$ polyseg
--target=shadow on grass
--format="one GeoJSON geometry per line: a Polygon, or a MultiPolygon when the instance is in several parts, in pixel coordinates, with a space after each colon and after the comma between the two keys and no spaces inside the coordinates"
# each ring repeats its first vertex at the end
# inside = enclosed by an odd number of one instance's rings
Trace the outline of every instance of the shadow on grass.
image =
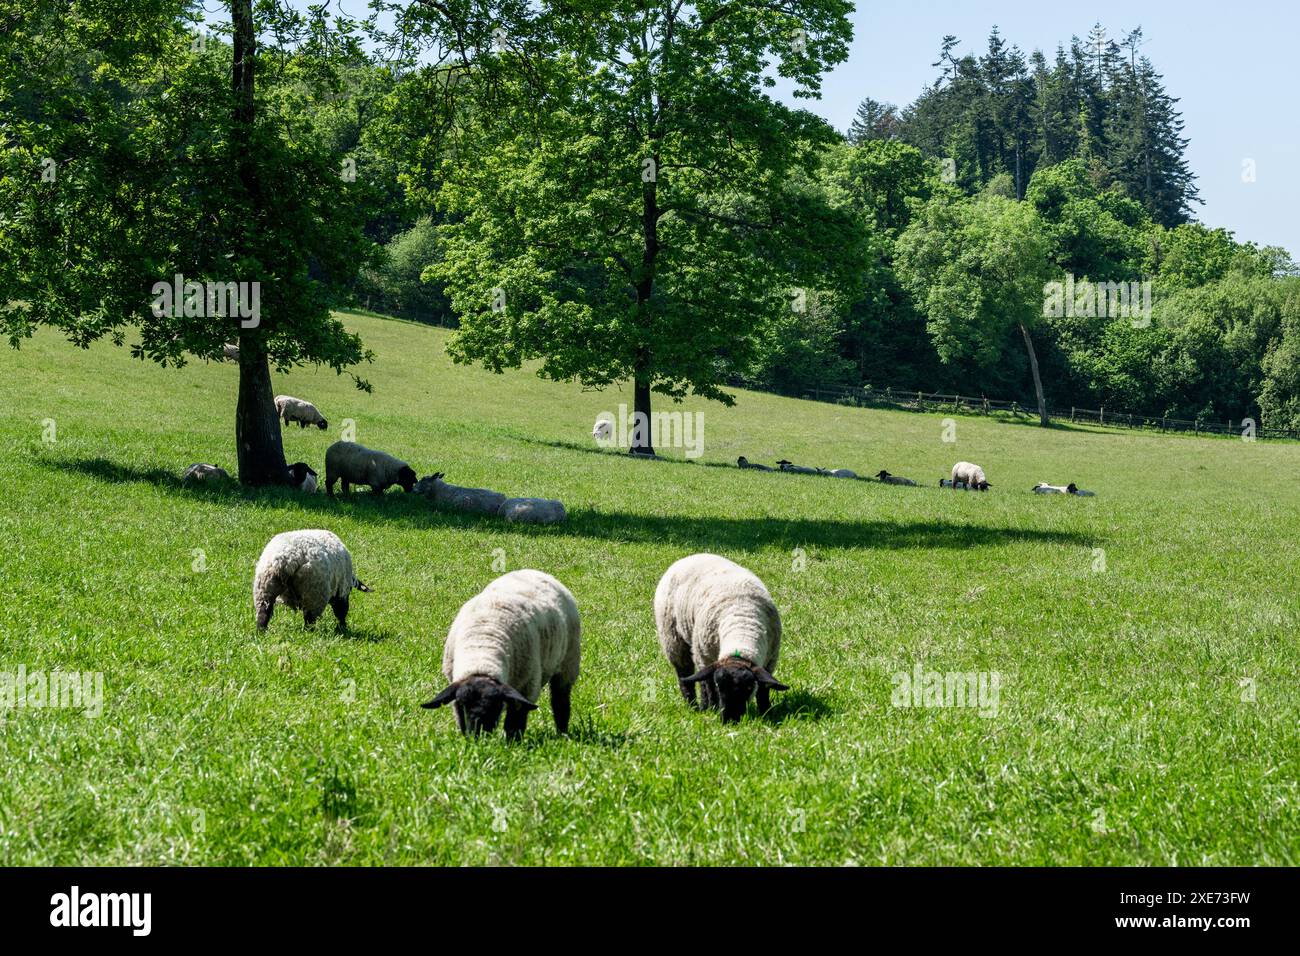
{"type": "Polygon", "coordinates": [[[986,526],[938,520],[902,521],[807,518],[656,515],[574,509],[564,524],[547,526],[508,523],[497,517],[445,511],[432,506],[422,496],[394,491],[378,496],[363,492],[332,500],[322,493],[307,495],[289,487],[247,488],[232,481],[186,486],[172,473],[156,468],[140,468],[104,459],[41,459],[41,465],[116,483],[146,483],[190,499],[222,504],[256,503],[260,507],[281,507],[319,513],[322,519],[343,514],[351,520],[404,523],[415,528],[437,529],[456,528],[537,536],[564,536],[633,544],[662,544],[690,550],[745,551],[769,547],[793,548],[814,545],[826,549],[961,549],[987,546],[1015,540],[1092,547],[1096,538],[1070,531],[986,526]]]}
{"type": "Polygon", "coordinates": [[[808,691],[797,689],[775,695],[772,707],[762,719],[769,723],[779,724],[791,721],[819,721],[836,713],[823,699],[808,691]]]}

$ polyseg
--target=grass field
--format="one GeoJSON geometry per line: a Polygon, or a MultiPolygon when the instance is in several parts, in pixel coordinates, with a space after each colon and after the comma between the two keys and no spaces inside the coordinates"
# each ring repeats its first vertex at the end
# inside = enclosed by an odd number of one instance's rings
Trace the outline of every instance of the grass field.
{"type": "Polygon", "coordinates": [[[102,672],[104,712],[17,706],[0,714],[0,864],[1300,864],[1300,707],[1297,592],[1300,446],[1024,425],[962,416],[948,444],[941,416],[851,409],[740,392],[735,408],[689,401],[683,409],[704,412],[704,456],[648,463],[594,448],[590,424],[631,392],[586,393],[521,371],[501,376],[449,364],[443,330],[355,315],[347,318],[377,355],[368,396],[328,371],[276,376],[276,390],[313,399],[331,421],[330,432],[286,430],[286,455],[317,467],[346,417],[356,420],[356,438],[461,484],[564,499],[571,517],[563,527],[531,528],[443,513],[400,491],[338,503],[285,491],[182,490],[175,476],[189,463],[209,460],[233,470],[234,366],[214,364],[162,371],[106,344],[81,353],[49,333],[0,355],[0,670],[102,672]],[[460,738],[449,711],[418,708],[439,687],[442,640],[457,608],[496,575],[493,565],[546,569],[571,587],[583,612],[584,652],[570,738],[555,736],[544,698],[522,745],[460,738]],[[675,558],[705,549],[731,556],[765,579],[786,628],[778,677],[793,686],[770,715],[730,726],[686,708],[655,642],[652,597],[659,576],[675,558]],[[281,610],[265,635],[253,629],[251,568],[273,533],[322,526],[341,535],[373,593],[353,595],[350,635],[281,610]],[[996,714],[969,707],[894,707],[894,675],[924,671],[998,673],[996,714]],[[736,455],[915,476],[920,488],[736,470],[736,455]],[[981,462],[995,488],[984,496],[934,488],[956,459],[981,462]],[[1091,500],[1030,495],[1038,479],[1097,490],[1091,500]]]}

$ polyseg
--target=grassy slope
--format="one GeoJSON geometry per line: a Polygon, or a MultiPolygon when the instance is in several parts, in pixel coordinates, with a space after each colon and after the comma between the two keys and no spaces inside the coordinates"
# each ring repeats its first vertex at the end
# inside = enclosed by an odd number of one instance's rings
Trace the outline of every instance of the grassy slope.
{"type": "Polygon", "coordinates": [[[331,432],[288,430],[287,454],[320,465],[342,419],[355,418],[358,438],[460,483],[563,498],[572,518],[562,528],[528,529],[438,513],[399,492],[337,504],[287,493],[185,492],[169,476],[195,460],[233,466],[234,367],[223,364],[163,372],[106,345],[82,354],[48,334],[0,357],[0,668],[102,670],[108,703],[101,719],[55,710],[10,710],[0,736],[0,863],[1211,863],[1300,863],[1300,749],[1294,578],[1300,446],[1056,430],[959,417],[956,446],[942,442],[940,416],[836,408],[742,392],[734,409],[705,404],[705,456],[700,462],[637,462],[591,448],[591,420],[629,397],[449,365],[442,331],[356,316],[348,320],[378,354],[369,397],[327,371],[276,377],[276,389],[313,399],[331,419],[331,432]],[[584,616],[584,658],[571,740],[555,737],[544,700],[523,746],[460,739],[450,713],[417,708],[438,686],[442,638],[457,607],[493,577],[493,556],[555,573],[575,592],[584,616]],[[659,575],[677,556],[718,550],[753,568],[772,589],[787,627],[779,676],[796,688],[770,719],[729,728],[684,708],[655,640],[651,597],[659,575]],[[253,631],[249,579],[260,548],[277,531],[325,526],[342,535],[375,594],[354,596],[352,636],[281,613],[265,636],[253,631]],[[715,468],[740,454],[936,479],[959,457],[982,462],[996,488],[985,496],[715,468]],[[893,708],[891,675],[921,660],[929,670],[1002,673],[1001,710],[893,708]],[[1097,488],[1098,498],[1066,500],[1027,493],[1037,479],[1097,488]],[[45,418],[56,421],[57,442],[40,441],[45,418]],[[1257,700],[1242,700],[1244,677],[1256,681],[1257,700]]]}

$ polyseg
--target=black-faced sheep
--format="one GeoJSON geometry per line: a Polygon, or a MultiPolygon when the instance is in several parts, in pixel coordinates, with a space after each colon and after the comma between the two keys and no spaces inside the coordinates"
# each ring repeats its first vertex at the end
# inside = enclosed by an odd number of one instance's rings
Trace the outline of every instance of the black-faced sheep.
{"type": "Polygon", "coordinates": [[[264,631],[271,620],[276,602],[303,612],[305,625],[312,626],[328,604],[333,609],[341,629],[346,627],[350,593],[354,588],[367,593],[371,590],[354,576],[350,553],[338,537],[327,530],[299,530],[277,534],[265,547],[257,563],[253,583],[253,598],[257,628],[264,631]]]}
{"type": "Polygon", "coordinates": [[[383,452],[370,449],[352,442],[338,441],[328,447],[325,458],[327,494],[332,497],[335,483],[341,481],[343,494],[349,494],[350,484],[367,485],[378,496],[395,483],[407,492],[412,491],[417,479],[414,470],[405,462],[383,452]]]}
{"type": "Polygon", "coordinates": [[[680,690],[688,703],[695,704],[697,683],[702,688],[701,709],[721,708],[723,722],[737,722],[744,713],[749,698],[756,694],[759,713],[766,713],[770,707],[770,692],[789,689],[772,677],[779,655],[781,624],[779,613],[766,587],[752,572],[718,555],[703,553],[681,559],[668,568],[658,584],[654,600],[659,645],[678,676],[680,690]]]}
{"type": "Polygon", "coordinates": [[[826,473],[822,469],[818,468],[803,466],[798,466],[787,460],[782,460],[777,463],[780,471],[792,473],[803,474],[821,475],[826,473]]]}
{"type": "Polygon", "coordinates": [[[441,668],[449,686],[421,706],[432,709],[452,703],[458,727],[465,735],[493,732],[504,709],[506,738],[519,739],[525,729],[529,712],[535,709],[543,684],[549,685],[551,709],[558,733],[567,733],[571,704],[571,690],[578,677],[580,662],[580,619],[576,602],[567,588],[555,578],[540,571],[525,569],[502,575],[463,605],[448,631],[441,668]]]}
{"type": "Polygon", "coordinates": [[[952,470],[951,479],[954,488],[960,482],[970,490],[985,491],[991,486],[987,480],[984,471],[979,465],[963,461],[955,464],[952,470]]]}
{"type": "Polygon", "coordinates": [[[318,488],[318,475],[306,462],[296,462],[288,467],[291,485],[309,494],[314,494],[318,488]]]}
{"type": "Polygon", "coordinates": [[[770,472],[774,470],[770,467],[765,465],[749,462],[745,456],[739,456],[737,460],[737,464],[739,468],[770,472]]]}
{"type": "Polygon", "coordinates": [[[198,483],[221,480],[229,480],[230,476],[225,470],[215,465],[204,463],[196,463],[188,467],[181,476],[182,484],[190,485],[198,483]]]}
{"type": "Polygon", "coordinates": [[[297,422],[302,429],[310,425],[315,425],[324,431],[328,426],[328,422],[312,403],[288,395],[279,395],[274,398],[277,411],[285,424],[297,422]]]}
{"type": "Polygon", "coordinates": [[[880,482],[892,485],[905,486],[917,486],[914,480],[890,474],[887,470],[882,470],[875,476],[880,482]]]}
{"type": "Polygon", "coordinates": [[[451,484],[444,481],[442,471],[420,479],[413,488],[415,492],[421,494],[433,503],[459,511],[495,515],[499,513],[507,498],[504,494],[486,489],[465,487],[451,484]]]}

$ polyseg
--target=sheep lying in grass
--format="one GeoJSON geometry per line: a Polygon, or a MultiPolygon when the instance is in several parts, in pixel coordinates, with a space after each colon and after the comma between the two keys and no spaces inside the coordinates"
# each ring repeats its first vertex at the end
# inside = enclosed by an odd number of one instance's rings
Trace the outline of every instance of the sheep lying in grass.
{"type": "Polygon", "coordinates": [[[504,494],[486,489],[457,486],[444,481],[442,471],[420,479],[413,489],[435,504],[441,505],[460,511],[493,515],[497,515],[508,498],[504,494]]]}
{"type": "Polygon", "coordinates": [[[1066,486],[1055,486],[1040,482],[1030,490],[1037,494],[1066,494],[1080,496],[1094,496],[1093,492],[1079,489],[1073,481],[1066,486]]]}
{"type": "Polygon", "coordinates": [[[309,494],[314,494],[318,488],[318,480],[317,473],[308,465],[304,462],[296,462],[288,467],[290,482],[293,486],[309,494]]]}
{"type": "Polygon", "coordinates": [[[821,469],[795,465],[788,460],[783,460],[777,462],[779,469],[783,472],[802,474],[822,475],[827,473],[821,469]]]}
{"type": "Polygon", "coordinates": [[[505,501],[497,513],[501,517],[507,521],[520,523],[543,524],[552,524],[564,522],[568,516],[561,501],[553,499],[526,498],[510,498],[505,501]]]}
{"type": "Polygon", "coordinates": [[[297,422],[301,429],[313,424],[324,431],[328,426],[328,422],[321,414],[312,403],[287,395],[278,395],[274,399],[278,414],[286,425],[292,422],[297,422]]]}
{"type": "Polygon", "coordinates": [[[770,467],[765,465],[749,462],[745,456],[739,456],[737,460],[737,466],[740,468],[770,472],[774,470],[770,467]]]}
{"type": "Polygon", "coordinates": [[[834,477],[840,478],[857,479],[857,474],[851,470],[842,468],[840,469],[834,469],[824,473],[834,477]]]}
{"type": "Polygon", "coordinates": [[[182,483],[188,485],[210,481],[229,480],[230,476],[225,470],[215,465],[204,463],[196,463],[188,467],[183,473],[181,479],[182,483]]]}
{"type": "Polygon", "coordinates": [[[341,481],[343,494],[348,494],[351,484],[368,485],[375,495],[380,495],[391,485],[399,485],[406,492],[412,491],[416,481],[416,473],[407,463],[383,452],[370,449],[352,442],[338,441],[328,447],[325,458],[327,495],[333,498],[335,482],[341,481]]]}
{"type": "Polygon", "coordinates": [[[956,487],[959,481],[971,490],[987,491],[991,484],[987,481],[984,470],[979,466],[969,462],[957,462],[953,467],[951,476],[952,486],[956,487]]]}
{"type": "Polygon", "coordinates": [[[452,702],[458,728],[466,735],[493,732],[504,708],[506,738],[517,739],[524,733],[529,712],[535,709],[543,684],[549,684],[551,709],[558,733],[567,733],[570,714],[571,690],[580,673],[580,619],[576,602],[567,588],[555,578],[537,570],[519,570],[500,576],[462,606],[449,629],[441,667],[450,685],[422,706],[431,710],[452,702]]]}
{"type": "Polygon", "coordinates": [[[354,576],[350,553],[338,537],[327,530],[301,530],[281,533],[272,538],[263,551],[256,566],[253,584],[253,600],[258,630],[265,630],[271,619],[277,601],[288,607],[302,610],[306,627],[313,625],[328,604],[333,610],[341,628],[346,628],[350,592],[354,589],[366,592],[371,590],[354,576]]]}
{"type": "Polygon", "coordinates": [[[701,709],[721,708],[723,722],[736,722],[743,715],[749,698],[756,694],[759,713],[766,713],[770,707],[770,690],[788,690],[772,676],[780,653],[781,625],[778,610],[763,583],[750,571],[718,555],[700,553],[678,560],[667,570],[659,582],[655,596],[655,611],[659,645],[678,675],[680,690],[688,703],[695,704],[697,683],[702,691],[701,709]]]}
{"type": "Polygon", "coordinates": [[[875,477],[881,482],[886,484],[902,486],[917,486],[915,480],[893,475],[885,470],[881,470],[875,477]]]}
{"type": "Polygon", "coordinates": [[[612,435],[613,423],[607,419],[597,419],[593,427],[592,434],[592,438],[599,442],[609,440],[612,435]]]}
{"type": "Polygon", "coordinates": [[[227,361],[238,362],[239,358],[239,345],[231,343],[227,343],[223,345],[223,359],[227,361]]]}

